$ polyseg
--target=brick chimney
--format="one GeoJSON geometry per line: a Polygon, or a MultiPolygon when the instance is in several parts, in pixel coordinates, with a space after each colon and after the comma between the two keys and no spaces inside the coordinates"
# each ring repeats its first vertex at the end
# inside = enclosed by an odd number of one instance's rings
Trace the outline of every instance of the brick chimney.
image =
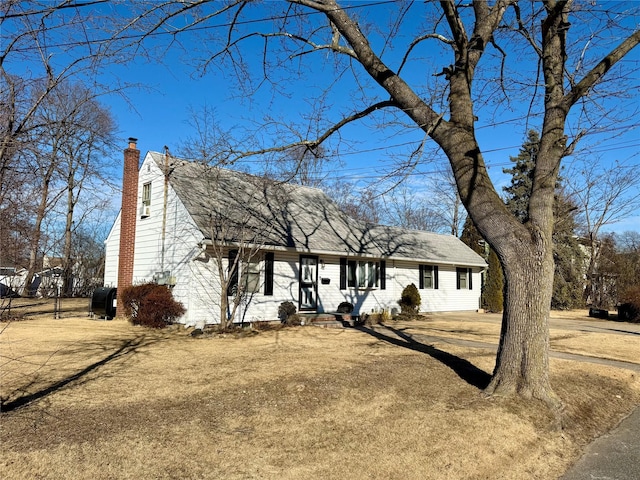
{"type": "Polygon", "coordinates": [[[128,148],[124,149],[124,158],[123,181],[121,214],[120,235],[117,292],[118,297],[124,288],[132,285],[133,279],[134,256],[137,214],[138,180],[140,152],[136,147],[137,138],[129,138],[128,148]]]}

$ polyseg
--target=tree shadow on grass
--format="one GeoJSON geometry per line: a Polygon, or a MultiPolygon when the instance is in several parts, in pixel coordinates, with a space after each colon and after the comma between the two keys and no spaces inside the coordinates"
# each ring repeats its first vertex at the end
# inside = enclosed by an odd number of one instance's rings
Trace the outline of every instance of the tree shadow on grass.
{"type": "MultiPolygon", "coordinates": [[[[156,342],[156,340],[151,339],[144,335],[141,335],[134,338],[125,339],[121,340],[114,351],[103,358],[89,365],[77,372],[38,390],[32,393],[26,393],[9,401],[6,400],[20,391],[26,391],[29,385],[35,384],[36,378],[34,377],[32,383],[26,386],[22,386],[11,394],[4,398],[0,398],[0,413],[7,413],[13,411],[56,392],[73,383],[78,384],[82,382],[92,372],[103,366],[120,359],[124,359],[134,354],[141,348],[156,342]]],[[[91,346],[86,346],[86,350],[91,350],[91,346]]],[[[101,347],[105,348],[103,344],[101,347]]]]}
{"type": "Polygon", "coordinates": [[[421,343],[416,340],[409,334],[400,329],[396,329],[385,325],[380,325],[391,333],[387,334],[369,327],[358,327],[359,330],[387,343],[426,354],[445,365],[452,370],[463,380],[469,384],[479,389],[483,390],[488,386],[491,379],[491,375],[475,366],[471,362],[427,344],[421,343]]]}

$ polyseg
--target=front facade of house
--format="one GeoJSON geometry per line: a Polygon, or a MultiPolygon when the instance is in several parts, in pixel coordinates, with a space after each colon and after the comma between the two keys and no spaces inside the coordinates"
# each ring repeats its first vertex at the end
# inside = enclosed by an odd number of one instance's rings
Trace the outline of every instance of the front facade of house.
{"type": "MultiPolygon", "coordinates": [[[[219,262],[230,283],[224,292],[232,295],[239,287],[245,292],[234,319],[237,323],[278,320],[278,308],[282,302],[292,301],[300,312],[335,312],[340,303],[346,301],[354,305],[356,314],[399,309],[398,302],[404,287],[413,282],[420,290],[422,312],[478,310],[482,273],[487,264],[456,237],[360,223],[347,217],[318,189],[280,184],[260,178],[174,159],[162,154],[149,152],[139,169],[137,203],[122,208],[135,208],[135,229],[132,284],[154,281],[171,286],[175,299],[183,303],[187,311],[182,320],[186,324],[200,325],[219,322],[221,289],[219,262]],[[230,264],[238,268],[230,274],[230,264]]],[[[118,286],[121,213],[116,220],[106,242],[105,286],[118,286]]]]}

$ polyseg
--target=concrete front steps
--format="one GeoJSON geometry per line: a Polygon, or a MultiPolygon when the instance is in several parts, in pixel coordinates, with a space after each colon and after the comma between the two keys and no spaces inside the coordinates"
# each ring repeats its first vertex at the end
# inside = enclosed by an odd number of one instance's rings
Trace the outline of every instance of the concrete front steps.
{"type": "Polygon", "coordinates": [[[310,325],[327,328],[344,328],[353,327],[357,324],[358,317],[355,315],[340,313],[298,313],[298,316],[303,320],[305,325],[310,325]]]}

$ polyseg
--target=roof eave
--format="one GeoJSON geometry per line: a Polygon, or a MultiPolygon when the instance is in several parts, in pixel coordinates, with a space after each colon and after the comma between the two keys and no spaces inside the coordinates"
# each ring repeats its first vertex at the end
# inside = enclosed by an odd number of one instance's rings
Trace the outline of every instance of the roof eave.
{"type": "MultiPolygon", "coordinates": [[[[235,248],[244,247],[250,249],[262,249],[272,251],[276,251],[294,253],[320,255],[328,255],[342,257],[364,258],[394,260],[399,260],[416,263],[422,263],[442,265],[486,268],[488,264],[483,261],[471,261],[467,262],[461,261],[453,261],[440,259],[436,259],[429,257],[411,257],[380,255],[375,254],[357,253],[346,251],[337,251],[295,247],[289,247],[265,244],[261,245],[237,242],[225,242],[224,247],[235,248]]],[[[214,242],[210,239],[206,238],[200,241],[200,245],[213,246],[214,242]]]]}

